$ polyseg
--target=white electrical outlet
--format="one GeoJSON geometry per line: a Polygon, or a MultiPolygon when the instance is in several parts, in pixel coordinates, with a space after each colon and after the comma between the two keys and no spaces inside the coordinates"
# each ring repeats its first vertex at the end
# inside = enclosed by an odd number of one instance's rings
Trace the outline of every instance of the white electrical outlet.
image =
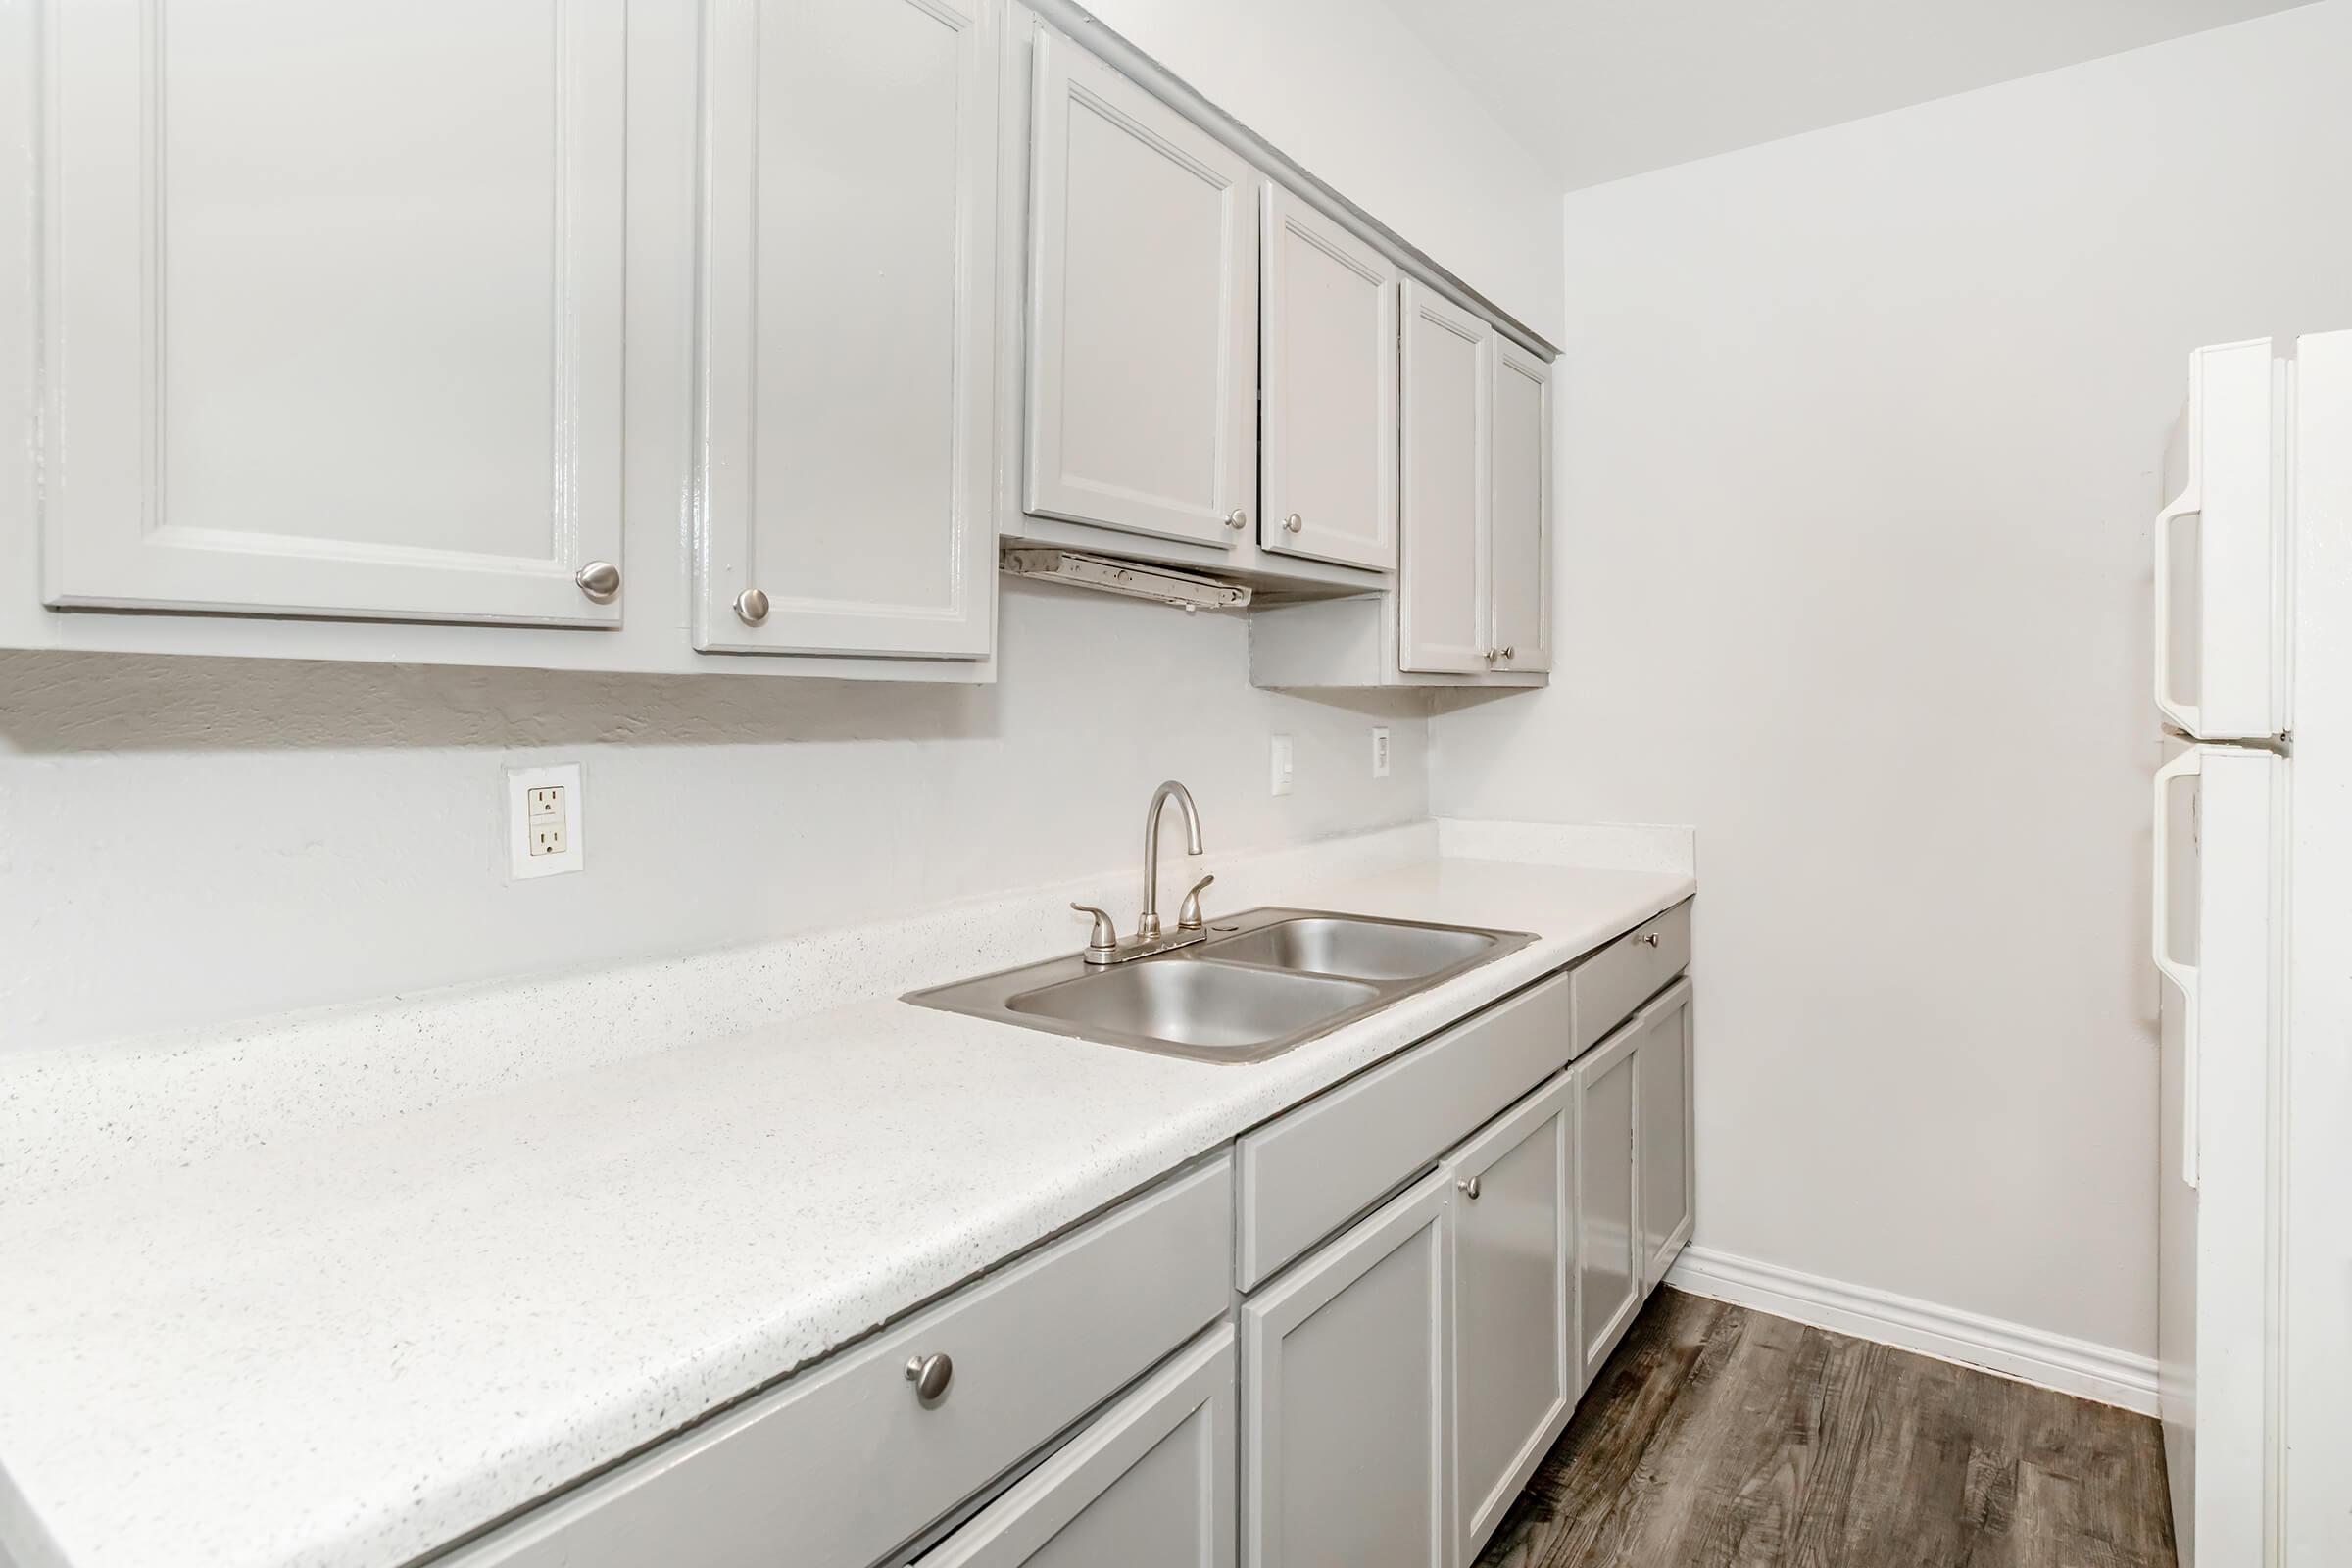
{"type": "Polygon", "coordinates": [[[1277,797],[1291,795],[1294,777],[1294,750],[1291,736],[1278,734],[1271,737],[1270,754],[1270,794],[1277,797]]]}
{"type": "Polygon", "coordinates": [[[1374,726],[1371,731],[1372,774],[1376,779],[1390,776],[1390,729],[1386,726],[1374,726]]]}
{"type": "Polygon", "coordinates": [[[584,798],[580,764],[564,764],[548,767],[510,770],[506,773],[511,875],[514,879],[543,877],[584,869],[584,798]]]}

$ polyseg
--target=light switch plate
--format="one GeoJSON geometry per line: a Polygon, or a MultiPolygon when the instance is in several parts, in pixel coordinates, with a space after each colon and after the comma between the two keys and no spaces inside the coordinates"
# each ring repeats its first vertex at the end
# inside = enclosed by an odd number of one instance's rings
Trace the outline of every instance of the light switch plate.
{"type": "Polygon", "coordinates": [[[1270,794],[1278,797],[1291,795],[1294,777],[1294,753],[1292,737],[1285,733],[1271,736],[1270,753],[1270,794]]]}
{"type": "Polygon", "coordinates": [[[584,795],[581,766],[575,763],[506,771],[506,783],[510,872],[513,879],[536,878],[578,871],[584,868],[584,795]]]}

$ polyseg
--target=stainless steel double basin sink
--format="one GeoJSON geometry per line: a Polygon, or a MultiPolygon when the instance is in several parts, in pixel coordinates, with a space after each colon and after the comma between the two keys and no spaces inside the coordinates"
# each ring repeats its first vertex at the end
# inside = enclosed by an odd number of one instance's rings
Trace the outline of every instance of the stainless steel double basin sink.
{"type": "Polygon", "coordinates": [[[1153,956],[1096,967],[1074,955],[906,995],[908,1003],[1076,1038],[1202,1060],[1246,1063],[1270,1057],[1535,941],[1526,933],[1404,921],[1307,909],[1263,907],[1210,923],[1203,941],[1153,956]]]}

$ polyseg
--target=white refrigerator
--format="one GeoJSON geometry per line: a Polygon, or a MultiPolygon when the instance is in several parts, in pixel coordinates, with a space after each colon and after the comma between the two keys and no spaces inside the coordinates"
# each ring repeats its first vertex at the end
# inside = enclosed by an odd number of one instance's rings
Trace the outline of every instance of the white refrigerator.
{"type": "Polygon", "coordinates": [[[2327,1092],[2340,1065],[2352,923],[2333,911],[2352,901],[2343,856],[2321,842],[2333,826],[2300,821],[2296,808],[2352,784],[2346,671],[2327,655],[2352,612],[2345,476],[2352,463],[2352,331],[2209,347],[2190,356],[2187,410],[2167,458],[2175,498],[2155,523],[2154,686],[2165,755],[2154,783],[2151,943],[2161,990],[2158,1397],[2182,1568],[2296,1568],[2352,1563],[2352,1453],[2340,1409],[2352,1390],[2300,1381],[2344,1371],[2336,1347],[2352,1343],[2352,1291],[2341,1212],[2313,1206],[2340,1176],[2352,1120],[2327,1092]],[[2295,1180],[2299,1162],[2317,1161],[2326,1181],[2295,1180]]]}

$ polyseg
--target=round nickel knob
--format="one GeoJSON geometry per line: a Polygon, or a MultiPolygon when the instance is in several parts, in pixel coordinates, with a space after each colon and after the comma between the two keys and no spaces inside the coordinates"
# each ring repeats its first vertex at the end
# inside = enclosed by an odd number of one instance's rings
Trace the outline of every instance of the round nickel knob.
{"type": "Polygon", "coordinates": [[[1481,1194],[1481,1182],[1479,1177],[1474,1176],[1464,1180],[1458,1181],[1457,1186],[1469,1200],[1476,1201],[1481,1194]]]}
{"type": "Polygon", "coordinates": [[[1242,509],[1235,509],[1226,519],[1228,527],[1238,530],[1248,527],[1249,518],[1247,511],[1242,509]]]}
{"type": "Polygon", "coordinates": [[[734,608],[740,619],[749,625],[758,625],[763,622],[769,612],[770,605],[769,597],[761,590],[757,588],[747,588],[735,599],[734,608]]]}
{"type": "Polygon", "coordinates": [[[1511,646],[1504,646],[1499,652],[1499,657],[1503,660],[1510,660],[1515,658],[1515,648],[1511,646]]]}
{"type": "Polygon", "coordinates": [[[1659,933],[1653,931],[1642,933],[1640,938],[1640,942],[1654,948],[1660,945],[1661,938],[1659,933]]]}
{"type": "Polygon", "coordinates": [[[954,1369],[951,1356],[943,1353],[915,1356],[907,1362],[905,1370],[906,1379],[914,1384],[918,1398],[925,1404],[935,1403],[945,1396],[952,1381],[954,1369]]]}
{"type": "Polygon", "coordinates": [[[621,575],[618,567],[612,563],[597,561],[584,565],[574,579],[584,595],[592,601],[601,604],[611,602],[616,597],[621,585],[621,575]]]}
{"type": "Polygon", "coordinates": [[[1302,530],[1302,518],[1299,514],[1294,512],[1286,516],[1284,525],[1287,531],[1296,534],[1302,530]]]}

